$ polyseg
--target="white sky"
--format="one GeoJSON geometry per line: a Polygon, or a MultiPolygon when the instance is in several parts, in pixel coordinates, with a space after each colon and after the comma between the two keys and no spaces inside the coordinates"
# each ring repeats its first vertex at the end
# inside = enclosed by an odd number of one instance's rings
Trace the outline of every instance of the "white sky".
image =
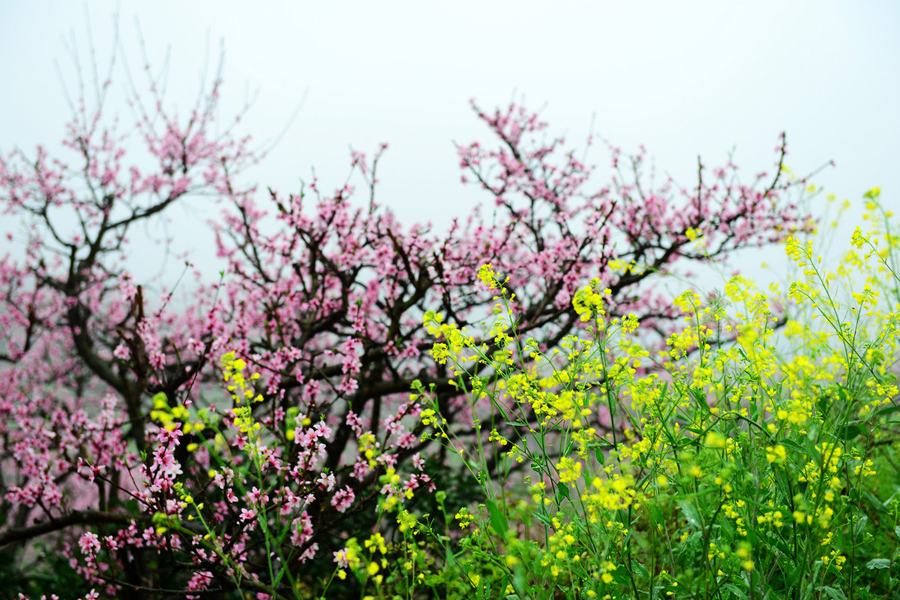
{"type": "MultiPolygon", "coordinates": [[[[226,52],[223,119],[239,109],[247,92],[260,92],[243,130],[261,141],[277,137],[305,94],[309,94],[295,122],[265,163],[249,174],[252,181],[287,192],[297,190],[300,177],[308,180],[314,165],[325,190],[342,184],[348,171],[348,146],[370,152],[383,140],[391,145],[381,165],[379,198],[407,223],[431,221],[440,228],[487,197],[474,188],[461,186],[453,143],[490,139],[467,105],[472,96],[486,109],[521,98],[550,122],[551,132],[565,132],[570,143],[581,144],[596,114],[595,132],[631,152],[644,142],[659,168],[686,184],[693,183],[698,153],[710,167],[725,161],[732,147],[748,181],[758,171],[771,170],[778,133],[787,130],[790,166],[801,175],[833,159],[838,165],[816,178],[829,192],[855,200],[870,187],[880,186],[886,204],[897,198],[897,170],[900,160],[900,4],[894,1],[600,2],[459,1],[455,2],[289,2],[169,1],[122,3],[120,25],[125,57],[135,72],[142,66],[134,19],[138,18],[153,67],[160,67],[170,46],[169,99],[185,111],[195,96],[207,51],[215,64],[221,40],[226,52]]],[[[87,55],[89,23],[100,60],[108,57],[116,2],[94,0],[90,3],[34,0],[0,3],[0,151],[59,141],[69,114],[53,59],[70,87],[76,73],[63,43],[74,36],[84,59],[87,55]]],[[[213,253],[196,233],[196,217],[184,213],[184,222],[171,230],[194,244],[194,258],[213,253]]],[[[589,160],[606,168],[607,156],[599,145],[589,160]]],[[[122,103],[110,103],[128,124],[132,115],[122,103]]]]}

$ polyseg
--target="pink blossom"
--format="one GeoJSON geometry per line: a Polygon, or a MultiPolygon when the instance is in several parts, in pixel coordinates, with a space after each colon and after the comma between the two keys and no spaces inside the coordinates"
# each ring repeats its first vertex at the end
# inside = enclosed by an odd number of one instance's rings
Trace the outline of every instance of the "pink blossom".
{"type": "Polygon", "coordinates": [[[78,543],[82,553],[87,556],[93,556],[101,549],[101,543],[99,537],[95,534],[91,532],[85,532],[79,539],[78,543]]]}
{"type": "Polygon", "coordinates": [[[346,486],[335,493],[331,501],[331,505],[337,510],[342,513],[346,511],[351,506],[355,499],[355,494],[349,486],[346,486]]]}

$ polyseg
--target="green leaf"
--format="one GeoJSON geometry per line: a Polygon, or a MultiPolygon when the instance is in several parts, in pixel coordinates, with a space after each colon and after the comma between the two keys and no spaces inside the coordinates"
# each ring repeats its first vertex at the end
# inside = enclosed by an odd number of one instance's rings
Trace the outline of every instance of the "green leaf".
{"type": "Polygon", "coordinates": [[[545,508],[542,506],[539,510],[535,512],[535,516],[540,523],[548,527],[552,525],[551,519],[545,508]]]}
{"type": "Polygon", "coordinates": [[[600,465],[605,465],[605,456],[602,447],[596,445],[595,450],[595,456],[597,460],[600,465]]]}
{"type": "Polygon", "coordinates": [[[640,578],[643,580],[649,580],[650,576],[649,570],[641,563],[635,560],[631,562],[631,566],[638,576],[640,578]]]}
{"type": "Polygon", "coordinates": [[[525,570],[522,564],[518,564],[515,569],[513,576],[513,583],[515,590],[524,590],[526,587],[526,579],[525,570]]]}
{"type": "Polygon", "coordinates": [[[859,536],[865,527],[867,523],[868,519],[866,516],[862,516],[853,527],[853,536],[859,536]]]}
{"type": "Polygon", "coordinates": [[[687,519],[689,524],[697,529],[702,529],[702,527],[698,511],[692,503],[682,499],[678,504],[687,519]]]}
{"type": "Polygon", "coordinates": [[[848,399],[847,395],[846,390],[843,386],[837,385],[837,393],[838,391],[839,399],[843,402],[841,403],[846,403],[848,399]]]}
{"type": "Polygon", "coordinates": [[[795,442],[788,440],[780,440],[777,442],[786,448],[794,451],[801,455],[801,456],[805,454],[804,448],[795,442]]]}
{"type": "Polygon", "coordinates": [[[900,537],[900,526],[896,526],[894,531],[897,536],[900,537]]]}
{"type": "Polygon", "coordinates": [[[490,520],[491,526],[497,534],[502,535],[508,531],[508,524],[506,516],[499,509],[495,502],[487,498],[486,503],[490,516],[490,520]]]}
{"type": "Polygon", "coordinates": [[[775,473],[775,482],[787,496],[790,484],[789,478],[787,472],[783,469],[778,469],[775,473]]]}
{"type": "Polygon", "coordinates": [[[735,526],[730,520],[726,519],[719,524],[724,532],[731,537],[735,536],[736,530],[735,526]]]}
{"type": "Polygon", "coordinates": [[[874,495],[870,492],[864,490],[861,495],[862,497],[871,508],[880,514],[886,514],[888,511],[887,507],[874,495]]]}
{"type": "Polygon", "coordinates": [[[878,409],[874,414],[876,417],[885,415],[896,411],[900,411],[900,406],[891,405],[878,409]]]}
{"type": "Polygon", "coordinates": [[[732,593],[733,595],[742,600],[747,600],[748,597],[745,592],[734,584],[726,584],[722,587],[732,593]]]}
{"type": "Polygon", "coordinates": [[[790,588],[794,588],[799,582],[801,578],[803,571],[803,566],[798,563],[791,571],[788,576],[787,581],[787,586],[790,588]]]}
{"type": "Polygon", "coordinates": [[[828,595],[828,597],[834,600],[847,600],[846,596],[842,590],[825,586],[821,589],[828,595]]]}
{"type": "Polygon", "coordinates": [[[570,496],[569,490],[566,484],[562,482],[558,482],[557,491],[555,497],[555,502],[560,503],[562,499],[568,499],[570,496]]]}
{"type": "Polygon", "coordinates": [[[791,550],[785,542],[785,541],[777,537],[769,541],[784,554],[789,556],[791,554],[791,550]]]}
{"type": "Polygon", "coordinates": [[[492,405],[499,410],[505,421],[508,423],[510,422],[510,418],[508,413],[504,404],[500,402],[496,402],[492,401],[492,405]]]}
{"type": "Polygon", "coordinates": [[[807,438],[804,438],[804,443],[806,450],[806,454],[808,457],[816,462],[820,462],[822,459],[821,453],[815,448],[815,445],[811,439],[807,435],[807,438]]]}
{"type": "Polygon", "coordinates": [[[888,559],[880,558],[869,560],[866,566],[869,569],[888,569],[891,565],[891,561],[888,559]]]}
{"type": "Polygon", "coordinates": [[[445,560],[446,564],[449,569],[453,569],[456,565],[456,561],[453,553],[449,547],[446,547],[445,560]]]}
{"type": "Polygon", "coordinates": [[[839,439],[848,440],[854,439],[862,433],[862,429],[856,424],[850,424],[839,427],[837,433],[839,439]]]}

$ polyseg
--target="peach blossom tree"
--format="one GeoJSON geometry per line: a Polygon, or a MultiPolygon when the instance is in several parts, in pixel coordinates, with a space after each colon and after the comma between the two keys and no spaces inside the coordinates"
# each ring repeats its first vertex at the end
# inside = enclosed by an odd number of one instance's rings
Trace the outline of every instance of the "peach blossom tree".
{"type": "MultiPolygon", "coordinates": [[[[743,184],[733,163],[711,169],[700,163],[696,183],[686,189],[646,174],[646,151],[630,157],[609,146],[613,176],[601,184],[595,167],[579,159],[537,114],[517,104],[490,112],[471,105],[488,138],[457,147],[462,180],[485,191],[488,202],[444,229],[402,222],[375,200],[378,165],[386,148],[350,156],[363,196],[350,184],[331,190],[315,179],[294,195],[242,185],[243,175],[262,157],[233,126],[214,134],[221,83],[217,80],[187,115],[169,111],[153,78],[147,94],[131,94],[138,119],[126,134],[104,106],[108,81],[99,85],[95,102],[78,101],[62,140],[67,154],[57,157],[41,146],[30,154],[18,149],[0,156],[0,211],[22,226],[8,241],[21,243],[25,251],[4,253],[0,269],[0,550],[14,562],[38,541],[57,549],[88,584],[112,597],[137,598],[250,591],[262,598],[287,598],[300,588],[314,590],[334,567],[335,555],[350,534],[377,526],[375,516],[388,502],[413,508],[451,480],[444,449],[422,439],[413,384],[432,388],[448,427],[461,438],[482,435],[451,368],[434,359],[429,329],[445,320],[475,330],[496,304],[490,290],[476,284],[480,265],[490,264],[511,295],[517,330],[547,351],[584,326],[572,303],[577,288],[598,277],[611,315],[636,314],[644,328],[665,336],[679,315],[658,283],[663,277],[810,229],[813,221],[791,198],[791,189],[805,182],[787,177],[784,136],[777,145],[775,169],[743,184]],[[140,252],[128,235],[190,198],[204,198],[222,215],[211,223],[222,277],[197,277],[192,305],[175,309],[167,290],[151,294],[123,264],[127,254],[140,252]]],[[[609,414],[600,412],[594,426],[609,427],[609,414]]],[[[476,375],[491,378],[491,366],[483,365],[476,375]]]]}

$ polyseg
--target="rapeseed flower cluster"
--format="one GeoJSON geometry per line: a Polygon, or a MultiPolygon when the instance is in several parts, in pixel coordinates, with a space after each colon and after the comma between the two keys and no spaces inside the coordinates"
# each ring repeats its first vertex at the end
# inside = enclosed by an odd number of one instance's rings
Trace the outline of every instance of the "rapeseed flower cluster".
{"type": "MultiPolygon", "coordinates": [[[[830,597],[862,581],[885,590],[898,581],[885,557],[900,550],[891,535],[900,536],[900,511],[888,491],[900,483],[892,466],[900,459],[897,424],[898,394],[896,370],[900,332],[900,278],[896,276],[900,246],[872,192],[868,230],[858,229],[851,238],[853,250],[834,271],[823,270],[813,242],[789,237],[784,250],[800,271],[787,287],[772,285],[765,292],[744,276],[730,277],[721,293],[704,296],[691,289],[673,299],[674,326],[654,346],[636,314],[617,315],[614,294],[595,278],[571,296],[571,311],[583,328],[547,352],[518,335],[512,293],[492,265],[482,265],[477,276],[497,302],[492,320],[476,335],[429,310],[422,323],[435,339],[431,352],[437,363],[446,365],[456,388],[466,393],[475,439],[467,443],[442,415],[434,390],[416,389],[428,407],[418,415],[423,439],[434,439],[463,464],[485,493],[482,499],[458,500],[450,511],[446,494],[438,499],[445,529],[410,507],[398,507],[393,518],[403,539],[399,569],[408,585],[440,589],[445,597],[495,597],[501,593],[540,598],[749,597],[751,589],[777,594],[822,592],[830,597]]],[[[385,573],[384,552],[376,539],[355,553],[349,545],[341,559],[371,581],[385,573]]],[[[374,440],[360,439],[361,456],[374,461],[374,440]]],[[[377,579],[378,590],[398,589],[399,580],[377,579]]]]}

